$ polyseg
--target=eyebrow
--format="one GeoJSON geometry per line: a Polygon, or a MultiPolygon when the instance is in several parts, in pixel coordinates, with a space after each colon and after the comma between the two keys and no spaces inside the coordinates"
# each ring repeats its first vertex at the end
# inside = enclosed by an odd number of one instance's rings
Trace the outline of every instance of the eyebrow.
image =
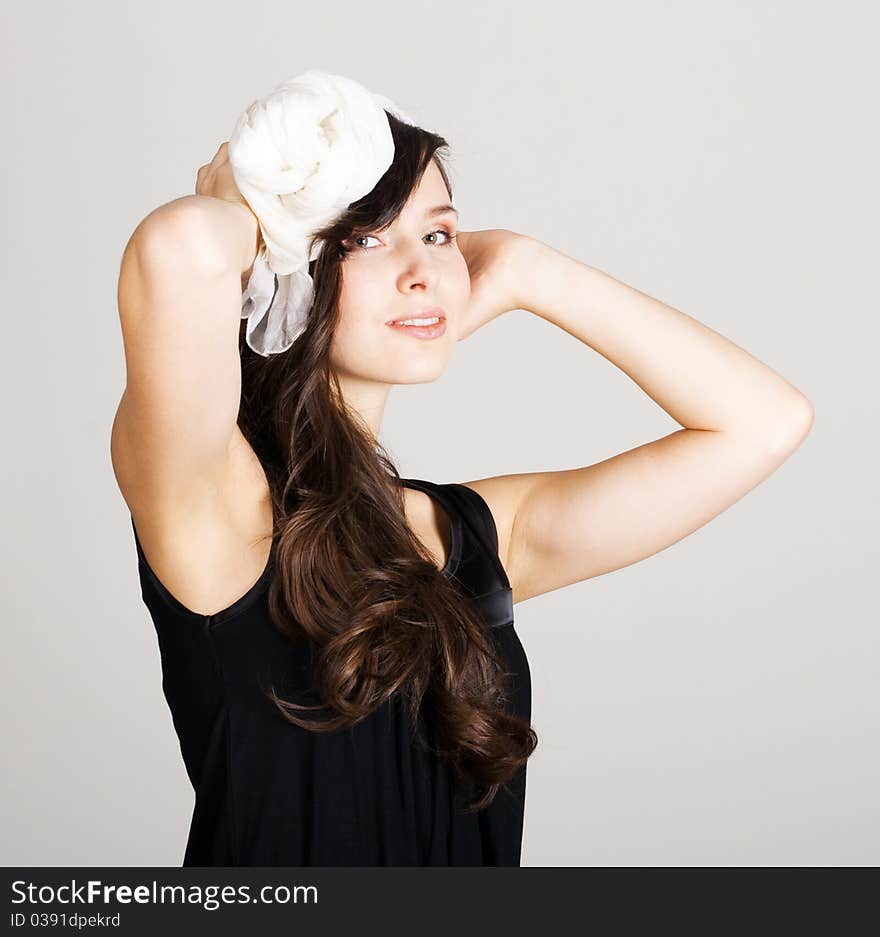
{"type": "Polygon", "coordinates": [[[452,212],[458,217],[459,213],[457,209],[449,203],[444,205],[438,205],[431,208],[427,209],[425,213],[427,217],[432,217],[450,212],[452,212]]]}

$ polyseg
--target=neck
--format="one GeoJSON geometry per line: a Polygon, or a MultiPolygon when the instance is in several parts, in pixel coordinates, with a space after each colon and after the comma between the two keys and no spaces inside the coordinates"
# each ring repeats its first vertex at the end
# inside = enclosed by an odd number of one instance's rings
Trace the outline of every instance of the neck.
{"type": "Polygon", "coordinates": [[[339,382],[346,407],[357,414],[376,439],[378,439],[387,399],[392,385],[358,378],[343,374],[338,374],[339,382]]]}

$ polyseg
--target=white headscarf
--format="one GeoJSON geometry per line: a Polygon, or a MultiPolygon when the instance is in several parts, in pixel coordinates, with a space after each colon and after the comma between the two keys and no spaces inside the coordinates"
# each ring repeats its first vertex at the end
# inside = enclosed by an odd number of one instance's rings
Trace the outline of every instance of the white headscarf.
{"type": "Polygon", "coordinates": [[[344,211],[349,204],[370,192],[392,163],[395,149],[385,108],[405,123],[414,123],[387,98],[371,92],[352,79],[310,69],[278,86],[271,94],[255,101],[238,119],[226,147],[236,184],[258,219],[265,245],[256,256],[252,274],[242,298],[242,318],[248,318],[246,341],[253,350],[264,356],[286,351],[305,327],[305,318],[315,293],[308,263],[318,257],[323,243],[308,247],[313,234],[344,211]]]}

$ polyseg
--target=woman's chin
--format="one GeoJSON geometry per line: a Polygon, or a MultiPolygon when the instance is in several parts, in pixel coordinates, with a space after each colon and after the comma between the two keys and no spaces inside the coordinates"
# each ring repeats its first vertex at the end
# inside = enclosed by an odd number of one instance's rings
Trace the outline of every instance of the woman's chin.
{"type": "Polygon", "coordinates": [[[441,361],[419,361],[418,366],[414,363],[404,368],[395,368],[392,375],[389,379],[388,383],[403,385],[408,384],[430,383],[438,379],[445,372],[449,358],[445,358],[441,361]]]}

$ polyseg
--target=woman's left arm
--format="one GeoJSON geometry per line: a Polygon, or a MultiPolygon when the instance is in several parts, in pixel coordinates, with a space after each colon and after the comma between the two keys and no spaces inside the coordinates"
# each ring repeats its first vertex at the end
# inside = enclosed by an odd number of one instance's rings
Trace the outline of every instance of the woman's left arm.
{"type": "MultiPolygon", "coordinates": [[[[480,265],[496,296],[505,295],[485,319],[494,318],[500,308],[525,309],[566,331],[620,368],[684,428],[595,464],[567,470],[515,474],[465,482],[485,498],[497,520],[500,553],[516,602],[635,563],[677,542],[725,510],[771,474],[798,447],[813,426],[813,409],[807,398],[768,366],[696,319],[534,239],[501,231],[459,235],[471,249],[468,261],[482,253],[480,265]],[[491,239],[479,238],[494,234],[505,256],[489,264],[491,239]]],[[[486,289],[478,303],[490,309],[486,289]]],[[[479,299],[480,275],[472,288],[479,299]]]]}

